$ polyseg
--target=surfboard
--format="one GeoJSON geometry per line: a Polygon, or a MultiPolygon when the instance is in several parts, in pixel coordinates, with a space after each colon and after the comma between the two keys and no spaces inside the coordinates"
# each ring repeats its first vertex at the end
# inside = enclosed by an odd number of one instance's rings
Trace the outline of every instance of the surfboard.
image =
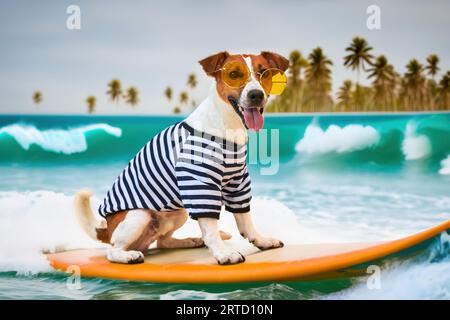
{"type": "Polygon", "coordinates": [[[144,263],[131,265],[112,263],[105,258],[105,249],[83,249],[47,254],[47,259],[54,268],[62,271],[73,270],[73,266],[78,266],[82,277],[97,277],[111,279],[168,283],[225,283],[279,281],[306,281],[350,277],[367,275],[367,268],[372,265],[382,266],[387,259],[396,258],[408,258],[425,250],[435,241],[439,241],[442,234],[450,234],[450,220],[439,225],[413,235],[396,240],[365,243],[287,245],[283,248],[261,251],[252,248],[245,252],[246,262],[238,264],[221,266],[217,264],[206,248],[186,249],[152,249],[146,257],[144,263]]]}

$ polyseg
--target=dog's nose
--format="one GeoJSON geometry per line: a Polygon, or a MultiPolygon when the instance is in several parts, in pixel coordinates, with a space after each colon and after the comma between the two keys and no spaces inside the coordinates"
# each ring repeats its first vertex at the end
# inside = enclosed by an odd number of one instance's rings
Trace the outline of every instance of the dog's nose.
{"type": "Polygon", "coordinates": [[[262,102],[264,98],[264,93],[260,90],[255,89],[249,91],[247,96],[252,105],[260,105],[262,102]]]}

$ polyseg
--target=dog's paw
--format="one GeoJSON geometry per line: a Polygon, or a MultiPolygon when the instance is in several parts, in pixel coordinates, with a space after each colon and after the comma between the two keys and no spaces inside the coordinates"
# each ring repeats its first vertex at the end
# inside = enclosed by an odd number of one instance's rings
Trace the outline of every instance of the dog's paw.
{"type": "Polygon", "coordinates": [[[225,252],[221,252],[214,254],[215,259],[217,260],[218,264],[223,265],[227,265],[240,263],[245,261],[245,257],[239,252],[235,251],[223,251],[225,252]]]}
{"type": "Polygon", "coordinates": [[[142,252],[138,251],[130,250],[131,251],[126,251],[118,249],[111,249],[113,250],[109,250],[107,254],[107,258],[110,262],[128,264],[136,264],[144,262],[144,255],[142,252]]]}
{"type": "Polygon", "coordinates": [[[251,243],[259,249],[261,250],[265,250],[277,248],[280,248],[284,246],[284,243],[279,240],[274,238],[259,237],[248,241],[251,243]]]}
{"type": "Polygon", "coordinates": [[[126,259],[128,264],[134,264],[143,263],[144,261],[144,254],[140,251],[127,251],[128,255],[126,259]]]}
{"type": "Polygon", "coordinates": [[[204,247],[205,245],[205,244],[202,238],[190,238],[188,239],[189,243],[187,247],[191,248],[195,248],[204,247]]]}

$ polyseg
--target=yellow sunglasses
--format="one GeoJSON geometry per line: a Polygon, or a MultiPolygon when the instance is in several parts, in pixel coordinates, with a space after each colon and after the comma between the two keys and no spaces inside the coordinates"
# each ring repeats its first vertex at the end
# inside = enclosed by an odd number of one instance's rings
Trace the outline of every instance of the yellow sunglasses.
{"type": "MultiPolygon", "coordinates": [[[[225,64],[222,68],[216,71],[221,71],[222,79],[226,85],[232,88],[240,88],[250,81],[251,75],[249,68],[245,63],[238,61],[232,61],[225,64]]],[[[259,81],[267,95],[280,95],[286,87],[287,83],[287,78],[285,74],[282,70],[274,68],[264,70],[262,73],[257,73],[259,76],[259,81]]]]}

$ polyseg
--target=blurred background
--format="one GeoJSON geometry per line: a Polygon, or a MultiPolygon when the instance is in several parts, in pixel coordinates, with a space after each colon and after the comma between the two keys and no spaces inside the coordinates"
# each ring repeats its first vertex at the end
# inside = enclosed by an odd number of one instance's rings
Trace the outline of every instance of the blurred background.
{"type": "Polygon", "coordinates": [[[268,110],[283,112],[440,110],[449,108],[449,61],[450,45],[448,36],[450,3],[444,0],[420,1],[311,1],[228,0],[213,2],[204,0],[192,1],[134,1],[130,4],[122,1],[1,1],[0,6],[0,39],[2,46],[0,53],[0,113],[48,113],[81,114],[88,112],[100,114],[157,114],[188,113],[205,98],[211,82],[203,73],[197,61],[213,53],[224,50],[236,53],[257,53],[263,50],[271,50],[291,58],[292,64],[288,90],[268,110]],[[72,4],[80,8],[80,29],[69,30],[65,25],[71,14],[65,11],[72,4]],[[379,29],[369,29],[366,22],[374,12],[367,13],[368,7],[374,4],[379,8],[379,29]]]}

